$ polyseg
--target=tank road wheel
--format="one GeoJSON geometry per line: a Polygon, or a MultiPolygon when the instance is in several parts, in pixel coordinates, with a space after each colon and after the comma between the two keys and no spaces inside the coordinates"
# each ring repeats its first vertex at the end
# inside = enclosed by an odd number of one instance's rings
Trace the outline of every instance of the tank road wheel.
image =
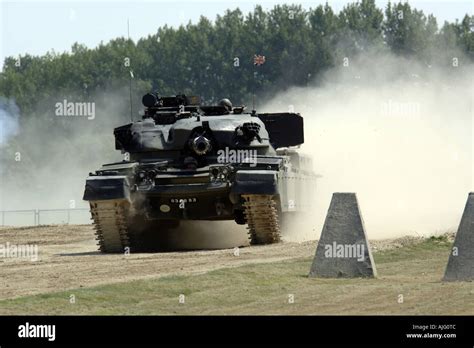
{"type": "Polygon", "coordinates": [[[279,214],[277,208],[277,202],[273,195],[258,195],[252,194],[250,195],[241,195],[245,200],[244,204],[245,212],[244,212],[249,232],[250,242],[252,245],[257,244],[268,244],[275,243],[280,241],[280,235],[279,214]]]}
{"type": "Polygon", "coordinates": [[[127,215],[129,207],[128,201],[124,200],[109,200],[105,201],[90,201],[90,210],[92,217],[94,228],[100,251],[108,253],[123,253],[130,245],[127,226],[127,215]]]}

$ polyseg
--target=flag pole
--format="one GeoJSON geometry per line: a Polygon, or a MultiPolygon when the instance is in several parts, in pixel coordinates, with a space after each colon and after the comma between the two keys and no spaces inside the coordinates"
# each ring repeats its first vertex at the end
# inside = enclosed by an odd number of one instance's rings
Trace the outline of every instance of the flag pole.
{"type": "Polygon", "coordinates": [[[256,111],[255,104],[255,82],[254,80],[253,95],[253,102],[252,102],[253,104],[252,111],[256,111]]]}
{"type": "Polygon", "coordinates": [[[257,112],[256,111],[256,100],[255,102],[256,97],[256,93],[257,75],[257,67],[263,65],[265,62],[265,56],[254,54],[254,74],[253,93],[253,111],[257,112]]]}
{"type": "Polygon", "coordinates": [[[254,65],[253,74],[254,81],[253,84],[253,88],[252,105],[252,112],[255,111],[256,111],[255,101],[256,85],[256,71],[257,73],[255,61],[256,55],[254,55],[254,62],[253,67],[254,65]]]}

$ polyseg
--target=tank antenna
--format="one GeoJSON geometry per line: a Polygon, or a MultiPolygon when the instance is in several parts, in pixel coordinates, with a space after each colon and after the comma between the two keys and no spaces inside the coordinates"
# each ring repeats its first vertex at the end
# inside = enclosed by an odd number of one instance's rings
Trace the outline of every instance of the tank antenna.
{"type": "MultiPolygon", "coordinates": [[[[129,72],[130,76],[129,77],[129,89],[130,107],[130,117],[132,123],[133,121],[133,109],[132,90],[132,80],[134,77],[132,70],[130,68],[129,72]]],[[[128,42],[130,48],[130,35],[129,24],[129,20],[127,17],[127,30],[128,42]]]]}
{"type": "Polygon", "coordinates": [[[256,90],[255,92],[256,86],[256,78],[257,74],[255,60],[254,58],[254,69],[253,74],[254,79],[253,83],[252,100],[252,112],[256,110],[255,102],[255,98],[256,90]]]}

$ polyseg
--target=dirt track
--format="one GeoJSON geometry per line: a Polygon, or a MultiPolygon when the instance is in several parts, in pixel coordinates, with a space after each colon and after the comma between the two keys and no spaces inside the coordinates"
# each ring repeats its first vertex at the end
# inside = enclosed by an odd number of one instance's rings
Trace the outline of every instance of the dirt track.
{"type": "MultiPolygon", "coordinates": [[[[98,252],[91,225],[63,225],[59,226],[25,227],[21,228],[0,228],[0,245],[13,244],[38,244],[39,258],[36,262],[23,258],[0,258],[0,299],[64,290],[68,289],[154,277],[203,273],[219,268],[234,267],[250,263],[263,263],[314,256],[316,241],[297,243],[286,242],[273,245],[245,247],[239,249],[240,256],[234,256],[234,249],[211,250],[157,253],[143,253],[126,255],[118,254],[102,254],[98,252]]],[[[404,238],[393,241],[372,241],[372,248],[377,250],[395,247],[404,243],[404,238]]]]}
{"type": "Polygon", "coordinates": [[[260,246],[240,248],[238,256],[234,256],[234,249],[156,253],[145,253],[125,255],[110,255],[98,253],[91,225],[64,225],[24,228],[0,228],[0,244],[37,244],[39,249],[39,260],[35,262],[22,258],[0,258],[0,295],[1,299],[95,285],[171,275],[203,273],[215,269],[226,267],[232,267],[255,262],[262,263],[309,256],[315,252],[315,242],[295,243],[285,243],[267,246],[260,246]]]}

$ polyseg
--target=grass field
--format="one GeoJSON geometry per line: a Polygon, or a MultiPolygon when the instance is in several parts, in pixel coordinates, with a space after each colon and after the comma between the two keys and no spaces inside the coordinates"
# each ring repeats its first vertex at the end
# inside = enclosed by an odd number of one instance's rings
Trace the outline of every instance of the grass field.
{"type": "Polygon", "coordinates": [[[197,315],[217,314],[222,315],[257,314],[418,314],[461,314],[474,315],[474,282],[441,283],[452,243],[444,237],[433,237],[422,242],[391,250],[376,252],[374,256],[378,272],[378,279],[316,279],[307,277],[312,259],[306,258],[270,263],[247,265],[234,268],[224,268],[197,275],[173,276],[132,281],[10,299],[0,301],[0,314],[26,314],[145,315],[197,315]],[[184,303],[180,303],[180,295],[184,295],[184,303]],[[76,303],[71,303],[72,294],[76,303]]]}

